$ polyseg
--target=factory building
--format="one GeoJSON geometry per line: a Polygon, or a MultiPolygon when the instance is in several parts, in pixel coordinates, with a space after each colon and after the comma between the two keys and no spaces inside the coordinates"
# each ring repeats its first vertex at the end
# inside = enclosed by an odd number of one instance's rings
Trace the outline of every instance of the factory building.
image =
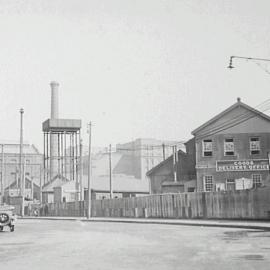
{"type": "Polygon", "coordinates": [[[42,192],[42,196],[43,202],[52,202],[51,193],[47,189],[52,185],[55,187],[62,185],[63,182],[73,181],[75,182],[77,199],[83,194],[82,187],[82,177],[80,176],[82,155],[81,154],[81,120],[77,119],[65,119],[59,118],[59,83],[53,81],[50,83],[51,91],[51,117],[42,123],[42,129],[44,136],[44,168],[43,172],[44,182],[44,186],[42,192]]]}
{"type": "Polygon", "coordinates": [[[214,191],[235,190],[253,188],[269,184],[269,163],[268,154],[270,150],[270,117],[259,111],[245,104],[238,98],[236,103],[199,127],[192,132],[195,138],[196,152],[197,191],[203,191],[207,192],[214,191]]]}
{"type": "Polygon", "coordinates": [[[147,176],[150,182],[150,188],[151,194],[169,193],[190,192],[194,192],[196,188],[196,182],[195,159],[195,141],[196,140],[192,139],[185,143],[186,151],[178,150],[176,154],[170,156],[165,160],[160,163],[147,172],[147,176]]]}
{"type": "MultiPolygon", "coordinates": [[[[149,138],[150,139],[144,138],[139,138],[135,140],[127,143],[125,143],[116,145],[116,151],[123,155],[122,159],[126,166],[122,166],[122,173],[125,174],[132,175],[136,178],[146,180],[146,173],[161,162],[171,156],[173,152],[172,147],[178,143],[175,141],[165,141],[149,138]]],[[[120,171],[120,167],[118,170],[120,171]]]]}
{"type": "MultiPolygon", "coordinates": [[[[3,175],[3,187],[5,190],[9,190],[9,196],[18,196],[20,189],[19,167],[20,157],[20,143],[4,142],[0,142],[1,147],[0,162],[0,167],[1,175],[3,175]]],[[[43,169],[43,156],[34,145],[27,143],[23,143],[23,158],[25,162],[24,169],[25,167],[25,177],[28,181],[33,182],[35,186],[40,186],[40,181],[43,169]]]]}

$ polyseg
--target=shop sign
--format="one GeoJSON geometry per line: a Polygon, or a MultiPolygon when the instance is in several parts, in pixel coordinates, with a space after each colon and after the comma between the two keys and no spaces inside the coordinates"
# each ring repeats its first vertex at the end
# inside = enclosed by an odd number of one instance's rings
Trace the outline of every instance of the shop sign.
{"type": "Polygon", "coordinates": [[[231,160],[217,161],[216,164],[216,171],[218,172],[237,171],[258,171],[269,170],[269,161],[266,159],[256,159],[254,160],[231,160]]]}

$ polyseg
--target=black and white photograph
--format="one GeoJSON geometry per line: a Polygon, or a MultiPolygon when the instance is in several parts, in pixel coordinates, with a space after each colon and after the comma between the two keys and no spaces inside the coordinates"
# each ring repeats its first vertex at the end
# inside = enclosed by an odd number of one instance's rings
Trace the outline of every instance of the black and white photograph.
{"type": "Polygon", "coordinates": [[[0,0],[0,244],[0,269],[23,270],[232,270],[268,270],[270,263],[270,1],[265,0],[0,0]]]}

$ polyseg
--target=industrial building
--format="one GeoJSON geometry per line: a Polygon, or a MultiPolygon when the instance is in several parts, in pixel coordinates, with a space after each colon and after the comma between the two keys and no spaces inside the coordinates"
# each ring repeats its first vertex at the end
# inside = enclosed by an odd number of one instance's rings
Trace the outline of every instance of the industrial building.
{"type": "Polygon", "coordinates": [[[173,156],[171,156],[146,173],[150,180],[152,193],[184,192],[195,191],[201,192],[222,191],[249,189],[270,185],[269,168],[270,138],[270,117],[263,113],[245,104],[238,97],[237,102],[193,131],[194,138],[189,141],[186,145],[187,149],[186,153],[178,150],[178,166],[174,165],[173,156]],[[173,177],[176,172],[177,178],[173,177]]]}
{"type": "Polygon", "coordinates": [[[144,138],[139,138],[135,140],[127,143],[125,143],[116,145],[116,152],[123,154],[123,162],[127,165],[122,167],[122,174],[132,175],[136,178],[141,179],[146,179],[146,172],[148,171],[167,158],[172,155],[173,151],[173,146],[178,143],[174,141],[165,141],[154,139],[148,138],[150,139],[144,138]]]}
{"type": "Polygon", "coordinates": [[[196,129],[192,133],[194,136],[196,144],[196,161],[197,183],[197,191],[219,191],[252,188],[269,184],[269,161],[268,154],[270,150],[270,117],[263,113],[245,104],[238,98],[236,103],[231,106],[196,129]]]}
{"type": "Polygon", "coordinates": [[[55,186],[60,185],[64,182],[73,181],[76,183],[76,196],[77,200],[83,194],[82,187],[81,166],[82,162],[81,145],[81,120],[77,119],[63,119],[59,118],[59,83],[54,81],[50,83],[51,89],[51,117],[42,123],[42,129],[44,136],[44,186],[42,192],[42,196],[43,202],[51,202],[51,196],[48,195],[51,193],[46,190],[48,186],[55,186]]]}
{"type": "Polygon", "coordinates": [[[151,194],[155,194],[175,192],[194,192],[196,187],[196,181],[195,158],[195,141],[196,140],[192,139],[185,143],[186,151],[178,150],[172,155],[147,172],[147,177],[149,178],[151,194]]]}
{"type": "MultiPolygon", "coordinates": [[[[19,173],[20,161],[20,144],[15,142],[1,142],[1,148],[0,169],[3,181],[3,187],[5,191],[5,201],[7,201],[7,197],[15,197],[20,195],[21,189],[21,185],[19,173]]],[[[27,189],[33,184],[35,188],[35,192],[28,192],[28,197],[32,199],[39,199],[39,193],[36,189],[37,187],[39,188],[42,177],[43,165],[43,156],[34,145],[25,142],[22,147],[24,168],[24,173],[26,181],[25,184],[25,188],[27,189]]]]}
{"type": "MultiPolygon", "coordinates": [[[[111,164],[112,178],[112,186],[113,196],[118,198],[122,197],[139,196],[149,194],[149,183],[148,179],[142,178],[136,178],[132,169],[133,165],[133,161],[130,156],[123,153],[114,151],[109,155],[108,151],[102,151],[92,155],[91,162],[92,166],[91,173],[91,186],[92,198],[106,198],[110,197],[110,168],[109,164],[111,164]],[[111,155],[111,163],[108,162],[111,155]]],[[[63,201],[72,201],[76,200],[75,193],[75,186],[73,181],[67,181],[64,179],[57,178],[55,181],[49,182],[43,188],[44,201],[50,202],[62,200],[63,201]]],[[[88,188],[87,177],[88,179],[88,156],[85,156],[83,166],[83,182],[84,196],[88,188]]]]}

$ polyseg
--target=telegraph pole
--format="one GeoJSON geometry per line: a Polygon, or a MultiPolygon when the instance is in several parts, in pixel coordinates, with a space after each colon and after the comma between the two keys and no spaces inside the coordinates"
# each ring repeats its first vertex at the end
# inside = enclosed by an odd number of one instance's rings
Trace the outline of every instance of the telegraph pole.
{"type": "Polygon", "coordinates": [[[25,189],[25,181],[26,165],[26,160],[24,156],[23,163],[23,167],[22,178],[21,183],[22,181],[22,217],[24,217],[24,205],[25,189]]]}
{"type": "Polygon", "coordinates": [[[90,219],[91,215],[91,164],[92,166],[91,161],[91,131],[92,124],[90,121],[88,125],[89,139],[89,148],[88,165],[88,196],[87,207],[88,205],[87,212],[87,218],[90,219]]]}
{"type": "Polygon", "coordinates": [[[83,178],[83,148],[82,139],[80,139],[80,165],[79,172],[80,172],[79,176],[80,190],[80,201],[83,201],[84,199],[84,195],[83,178]]]}
{"type": "Polygon", "coordinates": [[[20,191],[22,198],[22,208],[21,213],[23,217],[24,215],[24,195],[23,178],[23,115],[24,111],[22,107],[20,110],[20,147],[19,164],[19,169],[20,187],[20,191]]]}
{"type": "Polygon", "coordinates": [[[163,162],[165,159],[165,144],[163,142],[162,146],[163,154],[163,162]]]}
{"type": "Polygon", "coordinates": [[[110,188],[110,197],[112,200],[113,196],[113,190],[112,175],[112,156],[111,143],[109,146],[109,172],[110,188]]]}
{"type": "Polygon", "coordinates": [[[39,174],[40,178],[40,203],[42,206],[42,170],[41,169],[42,165],[40,164],[39,168],[40,167],[39,172],[40,176],[39,174]]]}
{"type": "Polygon", "coordinates": [[[178,179],[178,154],[177,145],[175,145],[175,174],[176,182],[178,179]]]}
{"type": "Polygon", "coordinates": [[[173,179],[175,183],[177,181],[176,176],[176,161],[175,150],[175,146],[172,146],[173,154],[172,153],[173,157],[173,179]]]}

